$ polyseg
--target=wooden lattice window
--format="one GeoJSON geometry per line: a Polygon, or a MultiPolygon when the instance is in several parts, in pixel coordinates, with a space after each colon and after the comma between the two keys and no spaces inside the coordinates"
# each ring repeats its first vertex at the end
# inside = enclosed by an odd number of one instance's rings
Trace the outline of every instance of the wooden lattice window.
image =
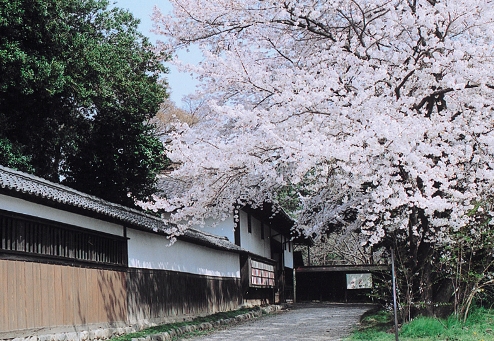
{"type": "Polygon", "coordinates": [[[127,265],[127,242],[126,238],[59,223],[47,221],[0,211],[0,253],[9,254],[28,255],[50,259],[55,259],[122,266],[127,265]]]}

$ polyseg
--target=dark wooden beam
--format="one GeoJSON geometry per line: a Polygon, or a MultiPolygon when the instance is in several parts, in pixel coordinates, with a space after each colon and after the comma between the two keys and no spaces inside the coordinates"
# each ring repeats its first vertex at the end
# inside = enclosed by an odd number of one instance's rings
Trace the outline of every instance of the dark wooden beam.
{"type": "Polygon", "coordinates": [[[297,273],[318,272],[365,272],[386,271],[390,271],[390,265],[336,265],[334,266],[315,266],[299,267],[296,269],[297,273]]]}

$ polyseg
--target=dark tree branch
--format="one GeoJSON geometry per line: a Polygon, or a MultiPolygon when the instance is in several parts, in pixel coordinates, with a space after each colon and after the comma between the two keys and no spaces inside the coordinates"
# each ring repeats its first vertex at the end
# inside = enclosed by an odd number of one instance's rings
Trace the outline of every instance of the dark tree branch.
{"type": "MultiPolygon", "coordinates": [[[[432,112],[434,104],[438,104],[438,101],[444,101],[444,95],[448,93],[452,92],[459,89],[448,88],[436,90],[429,95],[423,98],[419,103],[414,105],[413,109],[420,111],[427,103],[427,116],[429,116],[432,112]]],[[[464,89],[476,88],[480,85],[475,85],[467,84],[464,89]]],[[[493,86],[486,85],[490,88],[493,86]]]]}
{"type": "Polygon", "coordinates": [[[401,95],[400,93],[401,89],[408,80],[413,74],[415,71],[416,70],[412,70],[404,77],[402,81],[395,90],[396,98],[399,99],[401,95]]]}

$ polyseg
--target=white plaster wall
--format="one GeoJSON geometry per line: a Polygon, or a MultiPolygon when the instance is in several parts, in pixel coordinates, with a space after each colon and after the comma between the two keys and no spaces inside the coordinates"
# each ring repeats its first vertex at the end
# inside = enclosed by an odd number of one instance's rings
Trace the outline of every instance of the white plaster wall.
{"type": "Polygon", "coordinates": [[[257,219],[251,216],[251,221],[252,231],[250,234],[248,231],[248,213],[241,211],[240,214],[241,247],[256,254],[260,255],[267,258],[271,258],[271,252],[270,247],[269,236],[270,230],[268,225],[264,225],[265,231],[265,240],[261,239],[261,222],[257,219]]]}
{"type": "MultiPolygon", "coordinates": [[[[239,216],[241,230],[241,246],[242,248],[251,252],[267,258],[271,258],[270,239],[270,233],[271,229],[269,224],[264,224],[265,234],[265,239],[261,239],[261,222],[252,216],[252,233],[248,233],[248,223],[247,219],[248,215],[245,211],[240,211],[239,216]]],[[[211,219],[206,220],[205,227],[195,227],[198,229],[219,236],[226,236],[230,242],[235,243],[235,237],[233,215],[228,220],[218,222],[211,219]]]]}
{"type": "Polygon", "coordinates": [[[132,229],[128,229],[127,233],[128,239],[129,267],[170,270],[202,275],[240,278],[240,264],[239,255],[235,253],[213,249],[178,240],[172,246],[166,237],[155,234],[132,229]]]}
{"type": "Polygon", "coordinates": [[[0,209],[17,213],[63,223],[71,225],[107,233],[122,236],[124,235],[123,226],[93,218],[53,208],[39,204],[34,203],[24,200],[4,195],[0,195],[0,209]]]}
{"type": "Polygon", "coordinates": [[[287,245],[286,250],[284,250],[285,267],[292,268],[293,270],[293,244],[291,241],[287,241],[287,245]]]}
{"type": "Polygon", "coordinates": [[[230,242],[233,243],[235,242],[234,231],[234,225],[233,216],[230,216],[229,218],[223,221],[216,221],[212,219],[207,219],[204,227],[196,227],[196,229],[218,236],[227,237],[230,242]]]}
{"type": "Polygon", "coordinates": [[[275,230],[271,230],[273,235],[271,238],[283,244],[283,248],[284,266],[289,268],[293,268],[293,243],[287,239],[287,237],[279,235],[279,234],[280,233],[275,230]]]}
{"type": "MultiPolygon", "coordinates": [[[[271,251],[270,238],[271,228],[269,224],[264,224],[265,234],[265,239],[261,239],[261,221],[253,217],[252,218],[252,232],[248,233],[248,214],[243,211],[239,211],[240,233],[240,239],[242,248],[251,252],[267,258],[271,258],[271,251]]],[[[195,227],[198,229],[219,236],[226,236],[230,242],[235,243],[235,237],[233,215],[228,220],[218,222],[211,219],[207,220],[204,227],[195,227]]],[[[274,238],[280,239],[280,236],[274,238]]]]}

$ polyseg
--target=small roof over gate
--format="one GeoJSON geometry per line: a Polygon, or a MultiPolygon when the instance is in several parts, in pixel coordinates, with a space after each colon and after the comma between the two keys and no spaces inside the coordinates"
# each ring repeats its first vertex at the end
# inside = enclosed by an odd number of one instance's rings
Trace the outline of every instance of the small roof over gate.
{"type": "Polygon", "coordinates": [[[344,265],[322,266],[305,266],[296,268],[297,272],[363,272],[386,271],[390,271],[390,265],[372,265],[344,265]]]}

